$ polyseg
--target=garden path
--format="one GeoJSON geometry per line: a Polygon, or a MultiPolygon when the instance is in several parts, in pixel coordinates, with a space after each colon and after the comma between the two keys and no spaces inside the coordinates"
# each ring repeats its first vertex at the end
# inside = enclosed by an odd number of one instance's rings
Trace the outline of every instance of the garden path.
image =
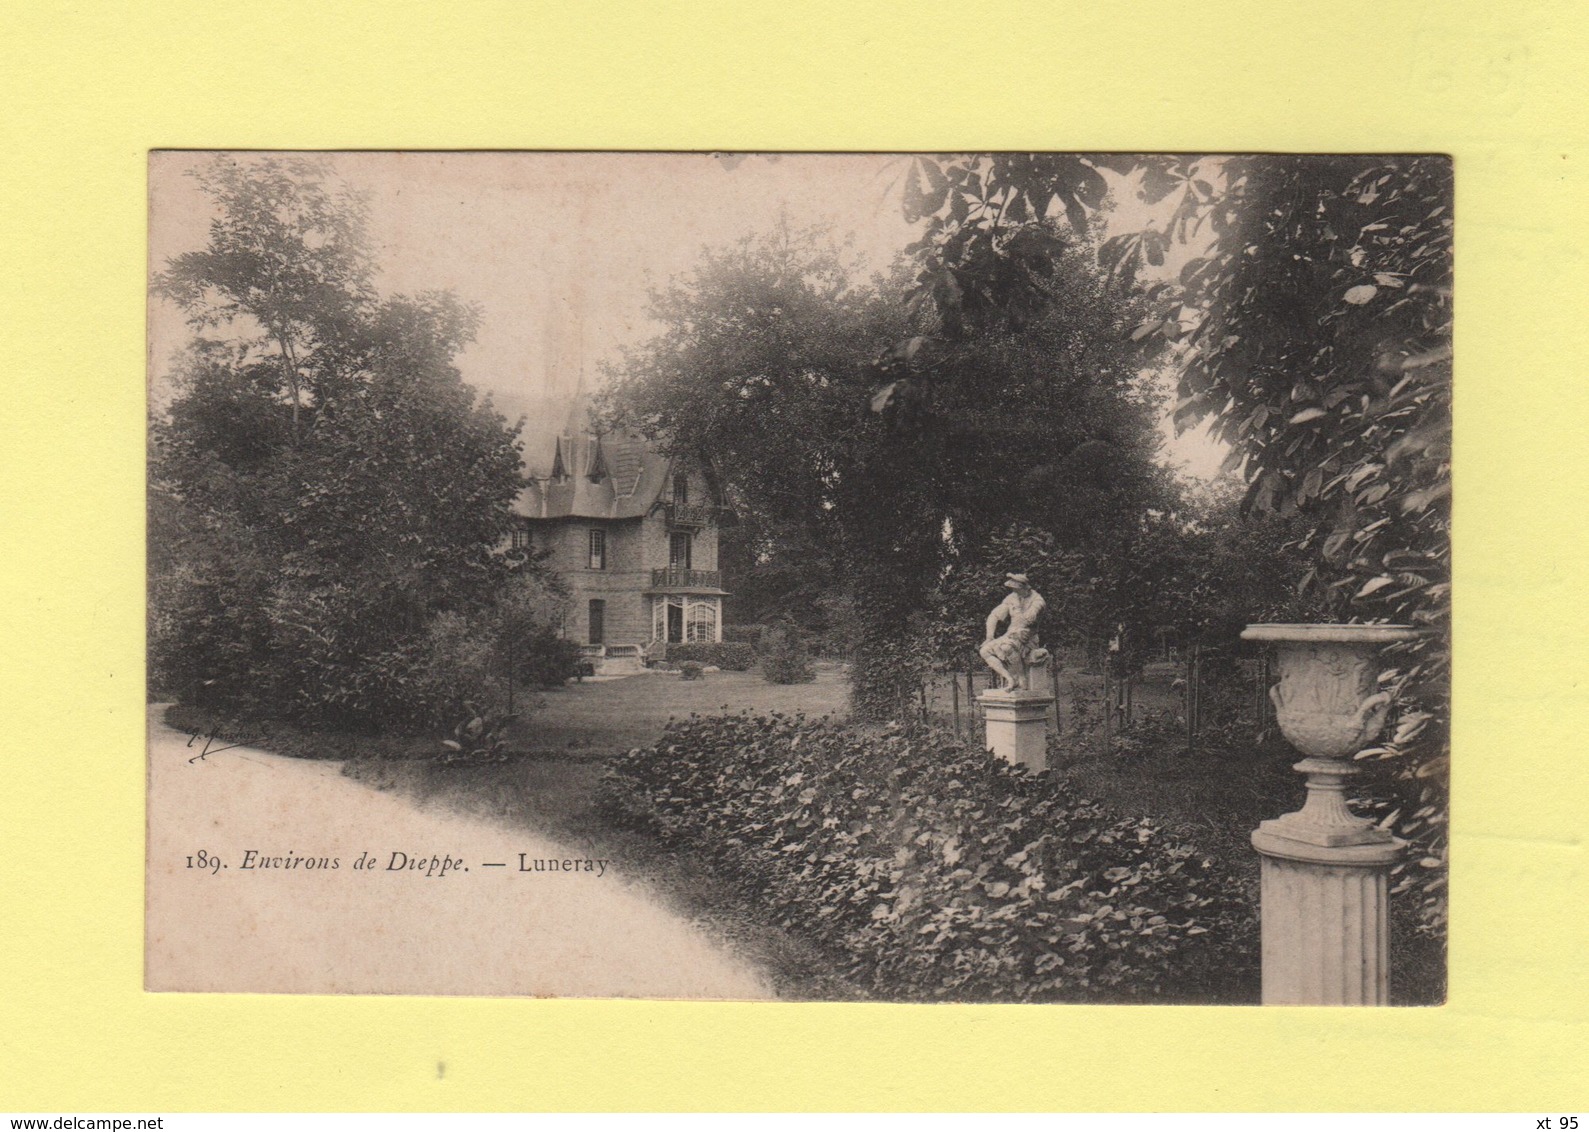
{"type": "Polygon", "coordinates": [[[146,982],[150,990],[766,999],[774,997],[766,976],[607,864],[556,872],[520,872],[520,862],[594,860],[581,850],[530,832],[511,831],[451,814],[426,811],[341,776],[338,763],[305,761],[212,741],[211,750],[161,723],[162,706],[150,714],[146,982]],[[436,856],[462,862],[442,875],[389,867],[396,853],[428,863],[436,856]],[[335,858],[338,868],[242,867],[262,859],[335,858]],[[195,866],[200,849],[227,867],[212,872],[195,866]],[[374,859],[375,870],[353,867],[363,853],[374,859]]]}

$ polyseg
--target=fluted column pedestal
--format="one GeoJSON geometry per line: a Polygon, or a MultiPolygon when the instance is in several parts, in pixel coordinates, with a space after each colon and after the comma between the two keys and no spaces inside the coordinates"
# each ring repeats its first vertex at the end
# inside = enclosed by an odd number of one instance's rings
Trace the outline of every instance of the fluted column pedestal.
{"type": "Polygon", "coordinates": [[[1301,810],[1261,823],[1250,839],[1261,856],[1262,1001],[1274,1005],[1385,1005],[1388,1001],[1388,873],[1406,845],[1349,812],[1344,795],[1357,768],[1336,759],[1305,758],[1294,767],[1307,776],[1307,799],[1301,810]]]}
{"type": "Polygon", "coordinates": [[[1388,999],[1387,891],[1389,869],[1401,855],[1401,843],[1325,847],[1309,845],[1259,830],[1252,835],[1252,843],[1261,856],[1261,894],[1262,1002],[1267,1005],[1387,1005],[1388,999]]]}
{"type": "Polygon", "coordinates": [[[1046,770],[1047,742],[1047,714],[1054,697],[1026,690],[1007,691],[991,690],[979,694],[978,701],[984,709],[986,745],[998,757],[1012,763],[1023,765],[1036,772],[1046,770]]]}

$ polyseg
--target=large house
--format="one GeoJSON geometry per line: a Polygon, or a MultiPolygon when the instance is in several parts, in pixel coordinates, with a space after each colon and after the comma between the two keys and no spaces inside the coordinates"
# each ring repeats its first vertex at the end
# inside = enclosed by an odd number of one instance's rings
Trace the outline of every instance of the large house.
{"type": "Polygon", "coordinates": [[[515,544],[550,552],[548,563],[569,587],[571,599],[563,634],[582,645],[599,672],[622,672],[665,657],[668,644],[721,641],[724,597],[718,565],[718,526],[723,500],[707,468],[690,461],[663,457],[638,434],[624,432],[599,435],[578,428],[586,415],[577,408],[564,434],[556,439],[549,474],[533,477],[516,504],[521,521],[515,544]]]}

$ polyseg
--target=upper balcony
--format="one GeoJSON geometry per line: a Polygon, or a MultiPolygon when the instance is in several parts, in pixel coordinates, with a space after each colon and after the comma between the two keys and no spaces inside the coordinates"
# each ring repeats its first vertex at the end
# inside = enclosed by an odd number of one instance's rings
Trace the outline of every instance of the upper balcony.
{"type": "Polygon", "coordinates": [[[681,530],[696,530],[706,527],[715,519],[716,508],[707,505],[693,504],[669,503],[665,505],[667,523],[670,528],[681,530]]]}
{"type": "Polygon", "coordinates": [[[668,567],[669,568],[653,568],[651,572],[651,591],[688,591],[721,593],[721,572],[716,570],[699,570],[668,567]]]}

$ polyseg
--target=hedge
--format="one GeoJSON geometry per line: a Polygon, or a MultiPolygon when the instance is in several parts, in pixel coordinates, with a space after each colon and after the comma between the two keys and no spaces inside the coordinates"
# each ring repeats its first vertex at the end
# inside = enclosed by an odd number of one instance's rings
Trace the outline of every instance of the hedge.
{"type": "Polygon", "coordinates": [[[1235,1002],[1257,997],[1256,921],[1250,901],[1232,874],[1150,820],[1122,818],[943,732],[890,726],[879,732],[800,717],[739,715],[672,722],[657,745],[618,757],[603,777],[598,802],[610,819],[701,855],[757,907],[776,910],[784,926],[835,952],[848,978],[881,997],[910,1000],[1235,1002]]]}
{"type": "Polygon", "coordinates": [[[745,671],[752,666],[756,658],[754,646],[744,643],[703,643],[670,644],[667,648],[666,658],[669,663],[695,662],[704,665],[714,665],[724,670],[745,671]]]}

